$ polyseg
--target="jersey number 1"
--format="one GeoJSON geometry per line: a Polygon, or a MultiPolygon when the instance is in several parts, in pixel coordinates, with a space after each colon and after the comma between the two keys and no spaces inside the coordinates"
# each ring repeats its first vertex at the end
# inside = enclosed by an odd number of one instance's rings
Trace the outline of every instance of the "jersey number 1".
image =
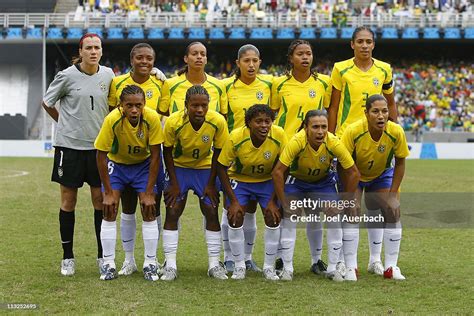
{"type": "Polygon", "coordinates": [[[93,96],[90,96],[91,104],[91,110],[94,110],[94,100],[93,96]]]}

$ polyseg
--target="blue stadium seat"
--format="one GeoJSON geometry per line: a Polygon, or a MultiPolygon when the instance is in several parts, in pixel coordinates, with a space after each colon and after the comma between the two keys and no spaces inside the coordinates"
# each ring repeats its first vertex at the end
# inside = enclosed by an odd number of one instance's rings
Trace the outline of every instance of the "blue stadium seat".
{"type": "Polygon", "coordinates": [[[314,28],[301,28],[300,30],[300,34],[299,38],[302,39],[316,39],[315,32],[314,28]]]}
{"type": "Polygon", "coordinates": [[[184,32],[183,28],[170,28],[169,33],[169,39],[184,39],[184,32]]]}
{"type": "Polygon", "coordinates": [[[336,39],[337,37],[337,32],[336,28],[321,28],[321,32],[320,37],[322,39],[336,39]]]}
{"type": "Polygon", "coordinates": [[[404,29],[402,35],[402,39],[418,39],[419,37],[418,28],[409,27],[404,29]]]}
{"type": "Polygon", "coordinates": [[[355,29],[353,28],[345,27],[341,29],[341,34],[340,38],[343,39],[351,39],[352,37],[352,35],[355,29]]]}
{"type": "Polygon", "coordinates": [[[246,37],[245,30],[243,27],[239,27],[237,28],[232,28],[231,31],[229,38],[230,39],[245,39],[246,37]]]}
{"type": "Polygon", "coordinates": [[[250,36],[251,39],[273,39],[273,32],[271,28],[252,28],[250,36]]]}
{"type": "Polygon", "coordinates": [[[81,28],[69,28],[67,31],[67,39],[80,39],[82,37],[83,33],[83,29],[81,28]]]}
{"type": "Polygon", "coordinates": [[[103,38],[103,29],[101,28],[96,27],[92,27],[87,29],[87,33],[92,33],[96,34],[101,38],[103,38]]]}
{"type": "Polygon", "coordinates": [[[461,33],[459,28],[445,28],[444,31],[444,39],[461,39],[461,33]]]}
{"type": "Polygon", "coordinates": [[[48,28],[47,33],[47,38],[50,39],[61,39],[63,38],[62,29],[57,27],[50,27],[52,28],[48,28]]]}
{"type": "Polygon", "coordinates": [[[465,31],[464,38],[467,39],[474,39],[474,28],[470,27],[472,28],[466,28],[465,31]]]}
{"type": "Polygon", "coordinates": [[[279,28],[277,32],[277,39],[294,39],[295,37],[294,31],[293,28],[279,28]]]}
{"type": "Polygon", "coordinates": [[[225,39],[225,37],[224,28],[212,28],[210,29],[209,38],[212,39],[225,39]]]}
{"type": "Polygon", "coordinates": [[[12,28],[8,28],[7,33],[6,39],[21,39],[23,38],[22,31],[23,31],[22,28],[18,27],[10,27],[12,28]]]}
{"type": "Polygon", "coordinates": [[[188,38],[191,39],[205,39],[206,37],[205,33],[205,29],[203,28],[190,28],[188,38]]]}
{"type": "Polygon", "coordinates": [[[398,31],[396,28],[392,27],[387,27],[382,29],[382,39],[398,39],[398,31]]]}
{"type": "Polygon", "coordinates": [[[108,28],[107,31],[107,38],[110,39],[122,39],[124,38],[123,33],[123,29],[121,28],[116,27],[112,28],[108,28]]]}
{"type": "Polygon", "coordinates": [[[164,39],[164,33],[162,28],[151,28],[149,31],[148,35],[148,39],[164,39]]]}
{"type": "Polygon", "coordinates": [[[129,28],[127,38],[130,39],[144,39],[145,37],[144,33],[143,28],[129,28]]]}
{"type": "Polygon", "coordinates": [[[439,29],[435,27],[430,27],[428,28],[424,28],[423,31],[423,38],[426,39],[438,39],[440,38],[439,29]]]}
{"type": "Polygon", "coordinates": [[[26,38],[29,39],[41,39],[42,37],[42,29],[40,28],[28,28],[26,38]]]}

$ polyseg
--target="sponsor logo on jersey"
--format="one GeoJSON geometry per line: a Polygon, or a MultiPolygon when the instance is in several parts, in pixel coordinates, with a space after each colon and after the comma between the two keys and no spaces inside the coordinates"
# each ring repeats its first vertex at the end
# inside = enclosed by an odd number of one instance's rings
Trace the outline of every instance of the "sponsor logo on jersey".
{"type": "Polygon", "coordinates": [[[151,90],[147,90],[146,93],[146,97],[147,99],[151,99],[153,96],[153,91],[151,90]]]}
{"type": "Polygon", "coordinates": [[[203,135],[202,138],[203,143],[208,143],[210,139],[210,136],[208,135],[203,135]]]}
{"type": "Polygon", "coordinates": [[[379,144],[378,151],[381,153],[385,152],[385,145],[381,144],[380,146],[379,144]]]}
{"type": "Polygon", "coordinates": [[[312,89],[310,89],[309,92],[309,97],[311,98],[315,98],[316,96],[316,92],[312,89]]]}
{"type": "Polygon", "coordinates": [[[99,86],[102,91],[105,92],[107,91],[107,86],[104,82],[100,82],[99,86]]]}
{"type": "Polygon", "coordinates": [[[257,91],[256,96],[256,97],[259,101],[263,99],[263,92],[261,91],[257,91]]]}
{"type": "Polygon", "coordinates": [[[265,151],[263,155],[264,159],[268,160],[270,159],[272,155],[270,151],[265,151]]]}
{"type": "Polygon", "coordinates": [[[373,78],[373,84],[377,87],[379,85],[379,81],[378,78],[373,78]]]}
{"type": "Polygon", "coordinates": [[[321,164],[322,163],[326,162],[327,158],[327,156],[323,155],[325,156],[321,156],[319,160],[320,160],[321,164]]]}
{"type": "Polygon", "coordinates": [[[143,130],[140,129],[137,133],[137,138],[142,139],[144,138],[144,134],[143,130]]]}

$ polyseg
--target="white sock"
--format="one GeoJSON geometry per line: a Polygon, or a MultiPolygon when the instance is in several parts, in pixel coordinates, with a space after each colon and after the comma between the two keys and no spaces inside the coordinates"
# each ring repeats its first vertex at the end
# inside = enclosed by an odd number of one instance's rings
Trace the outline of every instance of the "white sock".
{"type": "Polygon", "coordinates": [[[387,223],[384,232],[384,241],[385,253],[384,251],[385,257],[385,270],[391,266],[397,266],[398,257],[399,255],[399,251],[402,235],[402,231],[401,222],[395,223],[387,223]]]}
{"type": "Polygon", "coordinates": [[[316,263],[320,260],[322,255],[323,233],[322,222],[311,222],[306,224],[306,232],[309,244],[312,260],[312,264],[316,263]]]}
{"type": "Polygon", "coordinates": [[[177,230],[169,230],[163,229],[163,249],[165,257],[166,262],[166,266],[169,267],[176,269],[177,268],[176,261],[176,256],[178,245],[179,231],[177,230]]]}
{"type": "Polygon", "coordinates": [[[295,245],[296,235],[296,222],[293,222],[288,219],[283,219],[280,225],[281,227],[280,239],[281,255],[284,264],[284,268],[289,271],[293,273],[293,258],[295,245]]]}
{"type": "Polygon", "coordinates": [[[121,212],[121,222],[120,227],[121,233],[121,237],[123,249],[125,253],[125,260],[130,261],[134,260],[134,250],[136,234],[136,223],[135,214],[128,214],[121,212]]]}
{"type": "Polygon", "coordinates": [[[231,260],[234,261],[236,267],[245,267],[244,256],[245,256],[244,251],[244,234],[243,227],[234,228],[229,226],[228,237],[229,235],[229,242],[232,258],[231,256],[231,260]]]}
{"type": "MultiPolygon", "coordinates": [[[[368,230],[367,228],[368,233],[369,251],[370,256],[369,259],[369,264],[379,261],[381,261],[381,257],[382,245],[384,230],[383,228],[370,228],[370,223],[368,230]]],[[[371,210],[367,209],[367,215],[371,217],[381,214],[381,210],[379,209],[375,210],[371,210]]],[[[377,226],[381,224],[376,223],[377,226]]]]}
{"type": "MultiPolygon", "coordinates": [[[[157,216],[156,218],[158,230],[158,237],[161,236],[162,236],[162,231],[163,229],[162,224],[162,220],[161,215],[157,216]]],[[[157,249],[158,251],[160,243],[158,242],[157,249]]]]}
{"type": "Polygon", "coordinates": [[[115,269],[115,250],[117,230],[116,225],[116,221],[110,221],[102,220],[101,229],[101,241],[103,250],[103,254],[104,264],[108,264],[115,269]]]}
{"type": "Polygon", "coordinates": [[[280,237],[280,226],[274,227],[270,227],[266,226],[264,236],[265,250],[264,269],[273,268],[275,261],[277,253],[280,237]]]}
{"type": "Polygon", "coordinates": [[[254,213],[245,213],[243,224],[243,228],[245,243],[244,245],[245,249],[245,260],[252,260],[252,255],[254,247],[256,236],[257,229],[256,220],[256,212],[254,213]]]}
{"type": "Polygon", "coordinates": [[[337,263],[340,261],[339,257],[342,250],[342,240],[343,234],[342,227],[340,222],[328,222],[326,231],[328,259],[328,263],[327,272],[331,272],[335,271],[337,263]]]}
{"type": "Polygon", "coordinates": [[[148,222],[143,221],[142,226],[142,232],[144,244],[144,267],[152,263],[156,263],[156,258],[157,248],[159,237],[159,233],[157,225],[156,220],[148,222]]]}
{"type": "Polygon", "coordinates": [[[342,247],[340,251],[339,256],[338,262],[340,262],[345,263],[344,254],[344,248],[342,247]]]}
{"type": "Polygon", "coordinates": [[[205,230],[205,235],[207,244],[209,261],[209,269],[213,269],[212,268],[219,265],[219,261],[221,249],[221,232],[219,231],[213,231],[205,230]]]}
{"type": "Polygon", "coordinates": [[[229,228],[228,224],[227,211],[224,207],[222,213],[221,227],[221,231],[223,244],[224,254],[224,261],[232,261],[232,256],[229,241],[229,237],[228,232],[229,228]]]}
{"type": "Polygon", "coordinates": [[[359,239],[359,223],[354,224],[345,222],[342,224],[343,230],[343,248],[345,260],[345,263],[348,268],[358,268],[357,261],[357,255],[359,239]]]}

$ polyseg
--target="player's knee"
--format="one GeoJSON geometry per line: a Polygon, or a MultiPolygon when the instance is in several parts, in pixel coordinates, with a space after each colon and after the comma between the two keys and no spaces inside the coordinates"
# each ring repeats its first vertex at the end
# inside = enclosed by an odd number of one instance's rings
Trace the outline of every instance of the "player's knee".
{"type": "Polygon", "coordinates": [[[280,220],[279,219],[275,219],[270,212],[264,212],[264,221],[266,226],[271,227],[275,227],[279,226],[280,222],[280,220]]]}
{"type": "Polygon", "coordinates": [[[235,221],[229,221],[229,226],[234,229],[239,228],[243,226],[243,216],[240,215],[240,214],[236,217],[235,221]]]}
{"type": "Polygon", "coordinates": [[[106,211],[103,212],[103,219],[106,221],[116,221],[117,215],[117,211],[115,208],[114,210],[110,210],[106,211]]]}

